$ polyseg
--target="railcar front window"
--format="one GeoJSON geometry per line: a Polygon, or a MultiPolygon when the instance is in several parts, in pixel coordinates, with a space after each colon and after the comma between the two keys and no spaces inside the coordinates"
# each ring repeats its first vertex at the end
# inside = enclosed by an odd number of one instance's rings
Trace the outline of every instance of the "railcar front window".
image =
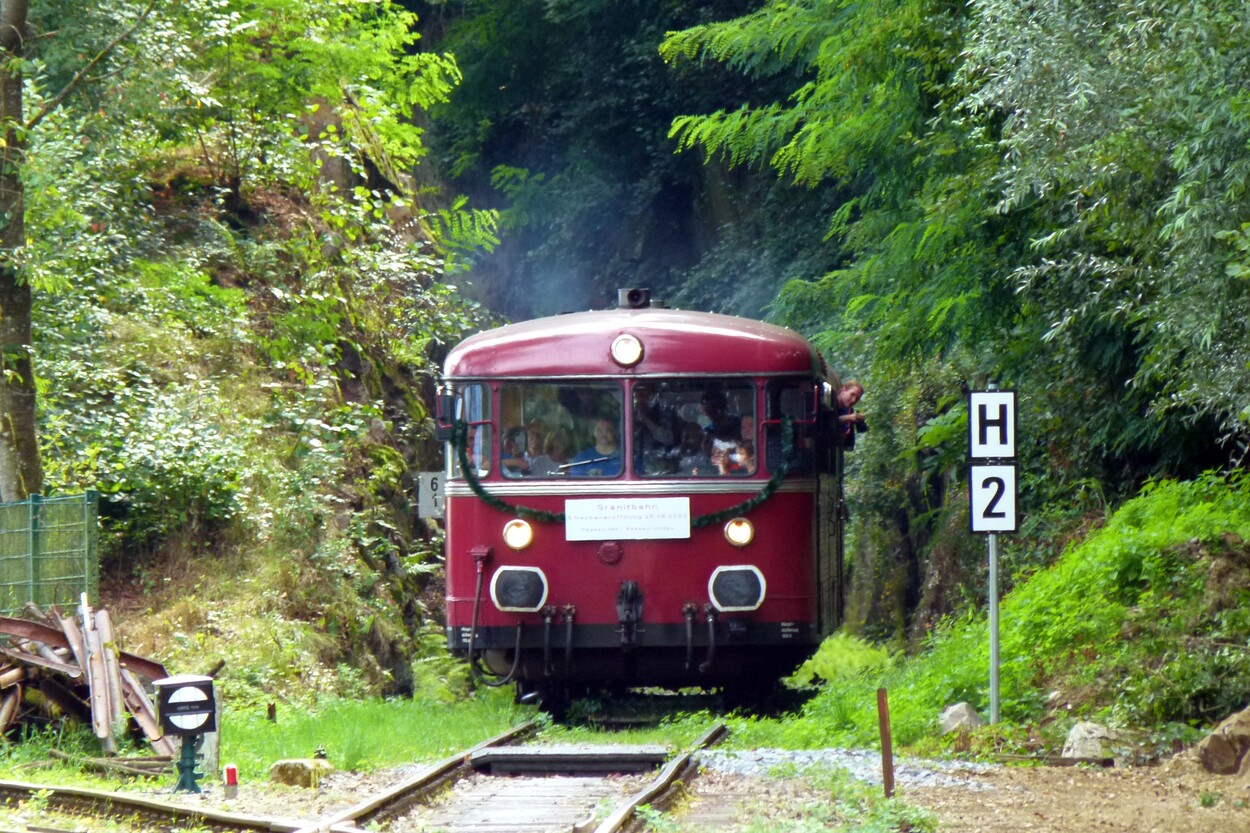
{"type": "Polygon", "coordinates": [[[749,476],[757,469],[756,453],[759,436],[754,385],[747,381],[713,379],[645,380],[635,381],[632,390],[631,439],[634,473],[648,477],[696,477],[749,476]]]}
{"type": "Polygon", "coordinates": [[[510,478],[609,478],[619,476],[623,470],[622,411],[623,393],[618,382],[553,383],[518,382],[503,385],[500,394],[500,417],[501,433],[499,462],[504,476],[510,478]]]}

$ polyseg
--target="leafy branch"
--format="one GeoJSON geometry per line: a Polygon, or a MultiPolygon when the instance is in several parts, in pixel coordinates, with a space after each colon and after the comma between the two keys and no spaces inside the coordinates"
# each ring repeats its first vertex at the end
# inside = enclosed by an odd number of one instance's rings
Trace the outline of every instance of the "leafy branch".
{"type": "Polygon", "coordinates": [[[156,5],[157,0],[150,0],[132,25],[117,35],[84,66],[76,72],[57,95],[45,101],[35,113],[26,122],[24,126],[26,132],[32,130],[69,97],[78,86],[86,80],[90,73],[122,43],[134,35],[142,26],[156,5]]]}

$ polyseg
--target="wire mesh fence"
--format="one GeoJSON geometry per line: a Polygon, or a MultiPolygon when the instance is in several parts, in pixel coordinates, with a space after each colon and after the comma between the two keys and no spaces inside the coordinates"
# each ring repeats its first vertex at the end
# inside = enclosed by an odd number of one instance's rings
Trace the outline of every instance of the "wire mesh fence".
{"type": "Polygon", "coordinates": [[[0,613],[10,615],[19,612],[30,602],[44,608],[51,605],[74,606],[85,591],[90,599],[98,599],[98,493],[90,491],[80,495],[51,497],[32,496],[24,501],[0,503],[0,613]]]}

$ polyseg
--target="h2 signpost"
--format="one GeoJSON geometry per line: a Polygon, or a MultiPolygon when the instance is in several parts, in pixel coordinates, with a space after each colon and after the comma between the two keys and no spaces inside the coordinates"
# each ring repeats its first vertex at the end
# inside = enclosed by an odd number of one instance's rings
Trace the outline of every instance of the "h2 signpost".
{"type": "Polygon", "coordinates": [[[991,724],[999,722],[999,612],[997,532],[1013,533],[1018,531],[1016,449],[1016,392],[1011,390],[999,390],[992,383],[987,390],[969,392],[969,455],[973,462],[969,471],[970,522],[972,533],[988,534],[989,568],[990,686],[991,724]]]}

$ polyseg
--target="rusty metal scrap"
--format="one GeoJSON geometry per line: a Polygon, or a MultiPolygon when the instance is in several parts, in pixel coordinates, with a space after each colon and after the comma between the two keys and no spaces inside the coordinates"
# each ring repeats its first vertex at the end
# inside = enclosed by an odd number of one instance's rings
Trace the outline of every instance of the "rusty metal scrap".
{"type": "Polygon", "coordinates": [[[156,756],[174,755],[174,744],[160,733],[151,699],[143,683],[169,676],[161,663],[122,651],[116,645],[111,617],[106,609],[92,610],[84,601],[75,615],[67,616],[54,609],[49,613],[29,605],[22,618],[0,616],[0,732],[5,732],[31,712],[22,699],[24,692],[37,691],[69,717],[90,722],[106,755],[116,755],[118,748],[117,738],[133,722],[149,741],[156,756]]]}

